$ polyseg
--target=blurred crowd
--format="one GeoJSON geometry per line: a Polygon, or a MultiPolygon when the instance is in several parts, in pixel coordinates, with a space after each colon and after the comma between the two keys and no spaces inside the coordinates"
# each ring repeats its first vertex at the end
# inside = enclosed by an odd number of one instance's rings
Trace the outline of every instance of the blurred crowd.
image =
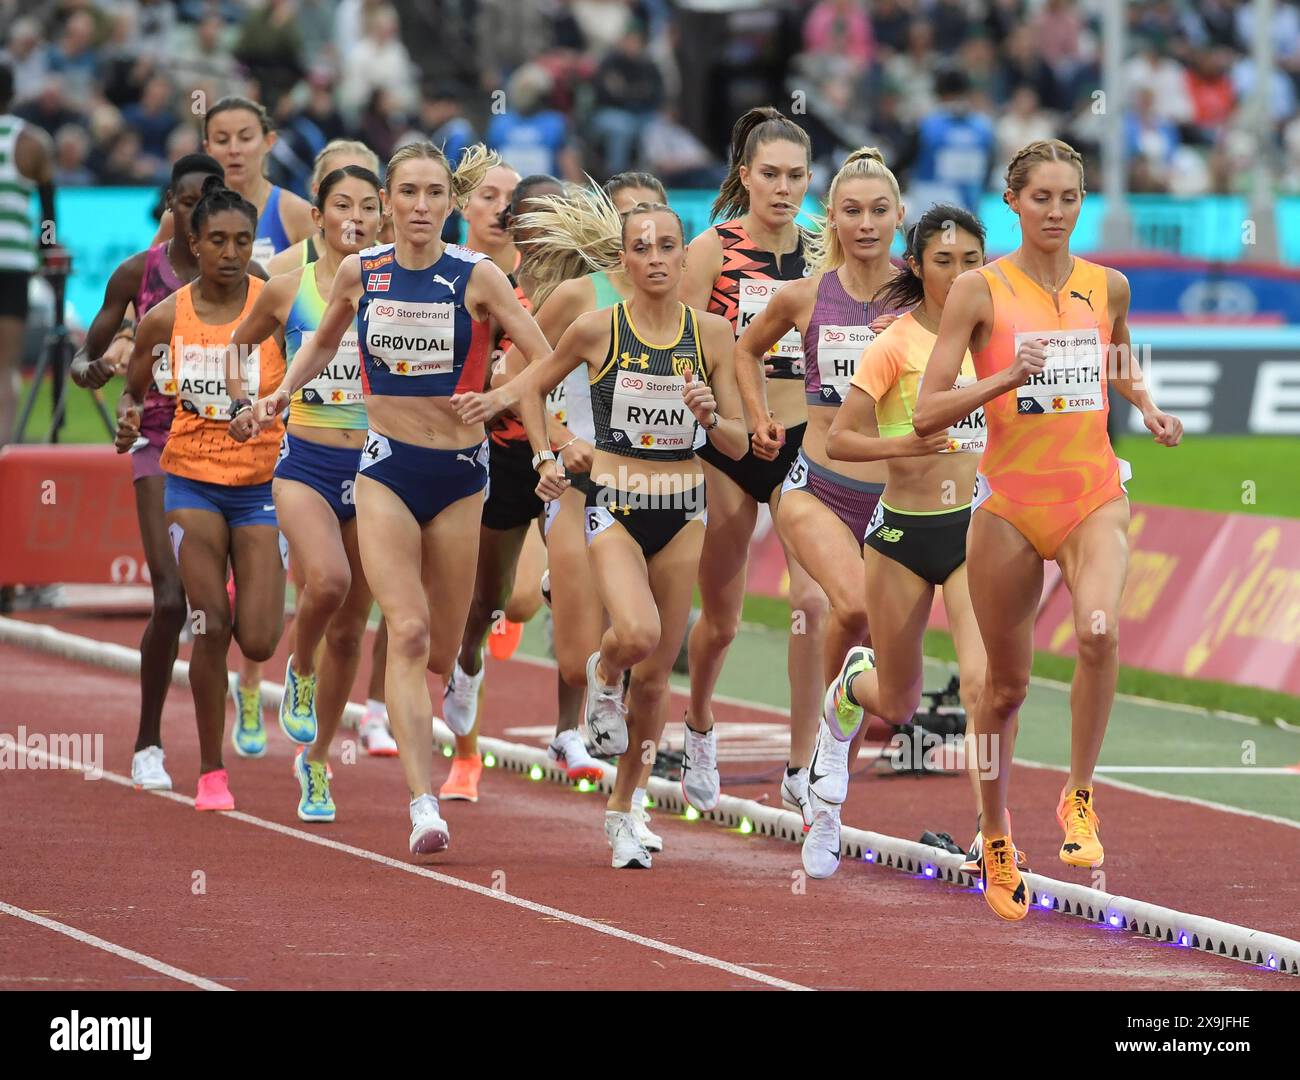
{"type": "MultiPolygon", "coordinates": [[[[49,131],[56,143],[59,185],[159,184],[176,158],[197,148],[204,106],[231,92],[256,97],[269,107],[280,135],[272,154],[272,180],[303,192],[315,152],[333,137],[360,137],[384,159],[405,140],[429,136],[451,151],[483,138],[523,173],[548,172],[573,180],[635,168],[652,170],[670,186],[715,187],[723,172],[725,147],[707,145],[681,122],[681,63],[709,54],[682,48],[676,0],[0,0],[0,43],[16,78],[13,112],[49,131]]],[[[910,189],[954,183],[963,202],[995,189],[1013,150],[1034,138],[1060,136],[1089,156],[1097,152],[1108,107],[1122,109],[1130,189],[1183,195],[1243,190],[1260,155],[1272,165],[1281,190],[1300,192],[1300,4],[1278,0],[1271,33],[1277,63],[1269,88],[1269,141],[1261,149],[1251,135],[1254,9],[1248,0],[1130,0],[1125,100],[1109,104],[1102,93],[1101,0],[730,0],[731,8],[777,9],[789,28],[783,108],[809,129],[822,178],[852,146],[878,144],[910,189]]]]}

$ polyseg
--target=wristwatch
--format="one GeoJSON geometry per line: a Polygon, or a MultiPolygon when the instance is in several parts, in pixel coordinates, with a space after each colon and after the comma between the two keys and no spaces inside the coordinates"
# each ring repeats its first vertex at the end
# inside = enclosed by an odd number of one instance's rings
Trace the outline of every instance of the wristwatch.
{"type": "Polygon", "coordinates": [[[245,409],[252,409],[252,403],[248,398],[233,399],[228,409],[229,417],[232,420],[245,409]]]}
{"type": "Polygon", "coordinates": [[[554,451],[547,449],[534,454],[532,461],[533,471],[537,471],[541,463],[545,461],[549,461],[553,463],[557,460],[554,451]]]}

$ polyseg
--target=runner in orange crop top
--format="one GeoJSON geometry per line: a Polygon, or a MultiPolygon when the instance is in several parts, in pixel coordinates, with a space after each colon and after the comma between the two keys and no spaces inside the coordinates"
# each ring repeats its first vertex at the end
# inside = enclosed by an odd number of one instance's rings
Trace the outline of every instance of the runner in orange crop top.
{"type": "Polygon", "coordinates": [[[1138,408],[1158,443],[1173,447],[1182,439],[1181,421],[1157,409],[1130,353],[1127,281],[1120,272],[1070,256],[1068,244],[1085,194],[1082,157],[1060,140],[1042,140],[1022,148],[1007,167],[1005,200],[1019,218],[1022,247],[984,268],[964,274],[953,284],[912,422],[919,435],[935,433],[984,404],[989,438],[979,475],[969,534],[967,560],[971,597],[989,659],[985,688],[974,714],[973,732],[997,763],[982,778],[981,863],[986,901],[1002,919],[1023,919],[1030,892],[1018,869],[1006,806],[1016,720],[1027,691],[1033,652],[1033,628],[1041,597],[1044,560],[1056,559],[1073,600],[1079,660],[1071,695],[1073,730],[1070,773],[1056,812],[1065,833],[1059,857],[1071,866],[1100,866],[1104,857],[1091,786],[1116,687],[1118,612],[1127,566],[1125,471],[1111,449],[1106,432],[1109,389],[1115,389],[1138,408]],[[971,387],[953,388],[963,355],[969,347],[979,380],[971,387]]]}
{"type": "MultiPolygon", "coordinates": [[[[151,309],[139,326],[127,376],[127,405],[121,410],[117,444],[120,453],[131,446],[139,430],[140,408],[156,363],[169,357],[178,406],[160,463],[165,474],[164,509],[181,577],[196,625],[190,671],[200,743],[200,775],[195,807],[202,811],[234,808],[221,751],[228,677],[226,658],[232,635],[246,658],[257,663],[269,659],[278,644],[283,620],[284,564],[271,487],[283,424],[270,425],[247,443],[236,442],[228,432],[231,419],[251,403],[230,401],[225,376],[234,361],[227,350],[234,329],[250,311],[265,282],[248,274],[257,217],[255,206],[210,176],[191,214],[190,244],[199,265],[199,277],[151,309]],[[236,592],[233,621],[226,589],[228,563],[233,569],[236,592]]],[[[281,352],[272,339],[238,357],[244,381],[252,389],[277,385],[285,373],[281,352]]]]}

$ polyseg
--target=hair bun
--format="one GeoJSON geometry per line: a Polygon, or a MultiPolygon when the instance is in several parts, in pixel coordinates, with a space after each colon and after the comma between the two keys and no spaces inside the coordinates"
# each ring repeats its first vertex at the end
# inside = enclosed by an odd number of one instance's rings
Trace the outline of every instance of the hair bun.
{"type": "Polygon", "coordinates": [[[873,146],[867,147],[863,146],[853,151],[845,160],[844,164],[847,165],[856,161],[868,159],[876,161],[884,165],[885,161],[882,151],[878,148],[873,146]]]}
{"type": "Polygon", "coordinates": [[[206,195],[210,192],[225,189],[224,178],[214,174],[210,174],[204,177],[201,187],[201,195],[206,195]]]}

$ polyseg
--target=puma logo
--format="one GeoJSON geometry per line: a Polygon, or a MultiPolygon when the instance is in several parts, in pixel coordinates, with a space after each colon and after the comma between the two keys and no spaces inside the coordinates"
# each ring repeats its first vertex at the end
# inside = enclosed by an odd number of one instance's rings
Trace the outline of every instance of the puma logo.
{"type": "Polygon", "coordinates": [[[1063,845],[1062,850],[1068,853],[1074,853],[1081,849],[1081,845],[1073,843],[1068,843],[1063,845]]]}
{"type": "Polygon", "coordinates": [[[443,285],[450,290],[454,291],[456,283],[459,281],[459,275],[450,282],[439,274],[434,274],[433,279],[434,281],[443,285]]]}
{"type": "Polygon", "coordinates": [[[1071,289],[1070,296],[1072,298],[1077,298],[1084,301],[1088,306],[1091,312],[1092,308],[1091,299],[1092,290],[1085,296],[1077,291],[1071,289]]]}
{"type": "Polygon", "coordinates": [[[1025,884],[1023,878],[1014,893],[1013,891],[1012,899],[1015,904],[1024,904],[1026,900],[1026,893],[1025,884]]]}

